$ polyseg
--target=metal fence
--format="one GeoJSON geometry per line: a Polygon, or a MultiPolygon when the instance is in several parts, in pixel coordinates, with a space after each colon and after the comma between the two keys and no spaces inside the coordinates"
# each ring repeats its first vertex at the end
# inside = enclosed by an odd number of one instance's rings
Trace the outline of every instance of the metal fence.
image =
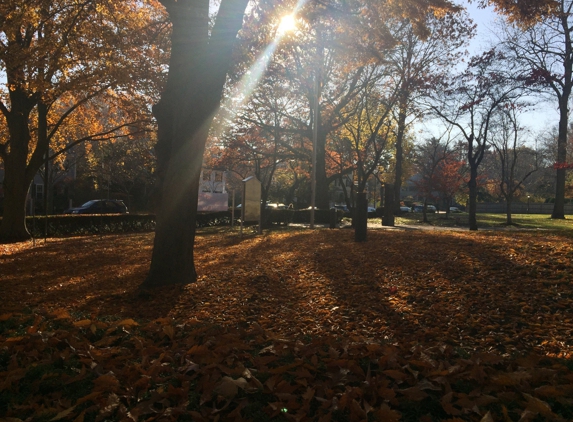
{"type": "MultiPolygon", "coordinates": [[[[530,204],[520,202],[511,204],[511,210],[513,214],[552,214],[554,206],[554,204],[548,203],[530,203],[530,204]]],[[[507,203],[477,203],[477,213],[507,213],[507,203]]],[[[566,204],[564,211],[566,215],[573,215],[573,204],[566,204]]]]}

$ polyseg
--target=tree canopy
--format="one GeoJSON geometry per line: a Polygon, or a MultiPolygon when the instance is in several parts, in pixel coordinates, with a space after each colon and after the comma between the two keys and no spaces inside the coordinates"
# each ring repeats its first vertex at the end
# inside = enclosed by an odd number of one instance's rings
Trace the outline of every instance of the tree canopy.
{"type": "Polygon", "coordinates": [[[36,0],[23,2],[15,0],[3,2],[0,8],[0,70],[7,80],[0,93],[0,128],[4,135],[0,140],[0,155],[4,168],[4,211],[0,232],[0,240],[4,242],[22,240],[29,236],[25,224],[25,206],[27,191],[34,176],[43,164],[81,141],[111,139],[132,135],[152,128],[149,104],[156,96],[163,79],[166,49],[164,37],[165,18],[154,1],[127,1],[123,2],[86,0],[82,2],[67,0],[50,1],[36,0]]]}

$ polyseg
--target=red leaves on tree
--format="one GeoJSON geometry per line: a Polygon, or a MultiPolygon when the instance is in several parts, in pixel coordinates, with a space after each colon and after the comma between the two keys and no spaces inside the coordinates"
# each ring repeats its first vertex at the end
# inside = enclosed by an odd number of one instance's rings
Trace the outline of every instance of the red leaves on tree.
{"type": "Polygon", "coordinates": [[[565,163],[554,163],[552,167],[552,168],[556,170],[563,169],[573,169],[573,163],[569,163],[563,162],[565,163]]]}

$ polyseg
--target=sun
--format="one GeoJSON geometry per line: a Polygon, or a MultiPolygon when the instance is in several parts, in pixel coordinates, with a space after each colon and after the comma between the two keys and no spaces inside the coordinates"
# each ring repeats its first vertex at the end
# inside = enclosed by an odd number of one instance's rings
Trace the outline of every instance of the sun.
{"type": "Polygon", "coordinates": [[[284,34],[292,31],[296,29],[296,21],[294,15],[290,14],[283,17],[282,18],[279,25],[278,29],[278,33],[280,34],[284,34]]]}

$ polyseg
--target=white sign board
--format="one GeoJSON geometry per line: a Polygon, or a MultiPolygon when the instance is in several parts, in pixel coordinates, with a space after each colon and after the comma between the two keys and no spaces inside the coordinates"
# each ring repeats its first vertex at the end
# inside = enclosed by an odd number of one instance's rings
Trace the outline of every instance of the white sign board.
{"type": "Polygon", "coordinates": [[[214,212],[227,211],[229,207],[228,204],[228,193],[223,193],[199,192],[198,201],[198,212],[214,212]]]}
{"type": "Polygon", "coordinates": [[[243,193],[242,216],[242,221],[260,221],[261,199],[261,183],[253,176],[243,180],[243,193]]]}

